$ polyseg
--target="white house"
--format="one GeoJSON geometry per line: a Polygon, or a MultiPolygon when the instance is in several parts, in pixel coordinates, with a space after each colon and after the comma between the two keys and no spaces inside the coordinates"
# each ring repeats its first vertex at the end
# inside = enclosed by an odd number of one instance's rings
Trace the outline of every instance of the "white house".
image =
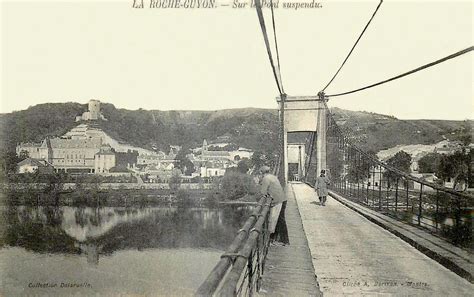
{"type": "Polygon", "coordinates": [[[218,176],[222,176],[225,174],[226,170],[225,168],[203,167],[205,166],[201,167],[201,177],[209,177],[218,176]]]}
{"type": "Polygon", "coordinates": [[[17,165],[17,172],[21,174],[24,173],[33,173],[37,172],[42,173],[52,173],[54,169],[53,168],[47,161],[43,160],[39,160],[31,158],[24,159],[26,160],[20,161],[17,165]]]}

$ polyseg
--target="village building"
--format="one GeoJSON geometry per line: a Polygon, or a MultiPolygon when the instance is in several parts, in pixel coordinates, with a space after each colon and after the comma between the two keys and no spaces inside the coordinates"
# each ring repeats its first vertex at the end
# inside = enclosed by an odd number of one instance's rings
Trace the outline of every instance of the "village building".
{"type": "Polygon", "coordinates": [[[56,172],[83,173],[95,173],[97,168],[102,169],[98,172],[104,172],[115,166],[115,154],[109,146],[107,152],[101,151],[102,145],[102,138],[84,138],[80,139],[56,138],[51,139],[46,139],[40,144],[23,143],[17,146],[16,151],[19,156],[23,151],[27,151],[31,159],[44,160],[53,166],[56,172]],[[96,167],[96,158],[98,158],[97,165],[96,167]]]}
{"type": "Polygon", "coordinates": [[[233,160],[229,152],[225,151],[209,151],[205,150],[207,151],[202,151],[201,158],[202,160],[207,161],[218,161],[216,160],[225,161],[229,161],[233,160]]]}
{"type": "Polygon", "coordinates": [[[225,172],[226,172],[226,168],[214,167],[208,167],[204,166],[200,168],[200,176],[203,177],[211,177],[224,176],[225,172]]]}
{"type": "MultiPolygon", "coordinates": [[[[385,187],[387,186],[387,182],[384,178],[385,168],[379,165],[377,165],[370,168],[370,172],[369,176],[366,180],[366,184],[371,187],[385,187]]],[[[348,169],[349,168],[345,168],[346,173],[347,175],[348,169]]]]}
{"type": "MultiPolygon", "coordinates": [[[[190,154],[188,158],[194,165],[197,171],[190,176],[193,177],[199,176],[205,178],[209,178],[219,176],[223,176],[228,168],[235,167],[240,160],[245,159],[250,159],[253,154],[252,150],[245,148],[240,148],[229,151],[225,150],[210,150],[208,149],[223,148],[230,145],[237,146],[230,143],[219,142],[217,143],[213,142],[210,146],[207,141],[204,139],[201,147],[192,150],[194,154],[190,154]]],[[[230,140],[227,135],[220,138],[219,140],[230,140]]]]}
{"type": "Polygon", "coordinates": [[[60,171],[74,173],[95,173],[95,159],[96,155],[100,150],[102,143],[101,138],[81,139],[69,139],[55,138],[46,141],[49,142],[49,147],[51,151],[51,157],[50,162],[58,172],[60,171]]]}
{"type": "Polygon", "coordinates": [[[229,155],[230,159],[234,161],[238,161],[244,159],[249,159],[252,157],[253,153],[253,151],[249,149],[241,147],[236,150],[232,151],[229,152],[229,155]]]}
{"type": "Polygon", "coordinates": [[[20,161],[17,165],[17,172],[21,174],[26,173],[34,173],[38,172],[40,174],[45,174],[52,173],[54,170],[53,166],[46,161],[44,160],[40,160],[32,158],[27,158],[27,159],[20,161]]]}
{"type": "Polygon", "coordinates": [[[151,164],[157,165],[161,163],[166,157],[166,155],[162,152],[158,152],[160,153],[153,154],[139,155],[137,158],[137,164],[140,165],[153,165],[151,164]]]}
{"type": "Polygon", "coordinates": [[[441,147],[436,147],[434,150],[435,153],[446,155],[451,155],[458,151],[461,151],[462,149],[462,144],[458,142],[454,141],[453,142],[449,142],[441,147]]]}
{"type": "MultiPolygon", "coordinates": [[[[424,180],[430,183],[437,183],[438,178],[436,177],[434,173],[413,173],[410,175],[416,178],[424,180]]],[[[421,183],[415,182],[413,184],[413,189],[419,191],[421,190],[421,183]]],[[[428,192],[436,191],[433,188],[429,187],[423,187],[423,191],[428,192]]]]}
{"type": "Polygon", "coordinates": [[[86,124],[79,124],[79,125],[73,128],[60,138],[77,139],[98,138],[104,138],[104,132],[99,129],[97,129],[86,124]]]}
{"type": "Polygon", "coordinates": [[[206,140],[204,138],[200,157],[201,161],[229,161],[232,159],[230,154],[226,151],[210,151],[208,150],[209,146],[206,140]]]}
{"type": "Polygon", "coordinates": [[[95,173],[109,173],[110,169],[116,166],[116,158],[115,154],[112,150],[112,149],[109,145],[105,145],[100,148],[100,151],[95,154],[94,161],[94,169],[95,173]]]}
{"type": "Polygon", "coordinates": [[[141,176],[149,182],[154,183],[160,182],[163,183],[168,183],[170,179],[175,171],[180,173],[182,172],[177,169],[174,169],[174,165],[172,164],[167,165],[169,166],[164,167],[155,165],[151,165],[146,168],[145,169],[141,174],[141,176]]]}
{"type": "Polygon", "coordinates": [[[249,149],[241,147],[237,149],[229,151],[223,150],[209,150],[210,147],[218,147],[222,148],[231,144],[227,143],[220,143],[216,146],[215,144],[209,145],[207,141],[204,139],[202,147],[194,149],[193,152],[198,153],[200,152],[199,158],[195,158],[204,161],[222,161],[229,162],[233,163],[245,158],[249,159],[253,156],[253,151],[249,149]]]}
{"type": "Polygon", "coordinates": [[[116,162],[116,166],[117,166],[123,169],[124,168],[131,168],[136,166],[138,159],[139,154],[138,151],[129,149],[127,152],[119,152],[115,151],[116,162]]]}
{"type": "Polygon", "coordinates": [[[26,152],[29,158],[36,159],[43,159],[48,160],[48,148],[46,142],[47,141],[44,141],[40,143],[19,143],[21,144],[16,147],[16,153],[19,157],[22,153],[26,152]]]}

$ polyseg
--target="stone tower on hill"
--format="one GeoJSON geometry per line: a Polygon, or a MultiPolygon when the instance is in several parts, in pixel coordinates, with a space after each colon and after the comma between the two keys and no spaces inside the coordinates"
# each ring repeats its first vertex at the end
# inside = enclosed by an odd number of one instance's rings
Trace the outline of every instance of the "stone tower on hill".
{"type": "Polygon", "coordinates": [[[84,112],[81,116],[76,116],[76,122],[82,121],[99,120],[106,120],[104,116],[101,114],[100,109],[100,102],[99,100],[91,99],[88,104],[88,111],[84,112]]]}

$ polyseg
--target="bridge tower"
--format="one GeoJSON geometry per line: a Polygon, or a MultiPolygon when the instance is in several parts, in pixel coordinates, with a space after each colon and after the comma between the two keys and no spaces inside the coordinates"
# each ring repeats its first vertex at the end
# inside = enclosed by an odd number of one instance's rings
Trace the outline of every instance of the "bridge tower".
{"type": "Polygon", "coordinates": [[[316,174],[319,175],[319,173],[322,169],[326,169],[326,148],[327,114],[326,104],[327,99],[322,92],[317,96],[287,96],[284,102],[284,106],[282,106],[281,97],[277,97],[276,99],[280,106],[280,114],[282,109],[284,110],[283,117],[284,117],[282,133],[283,133],[283,146],[285,149],[283,153],[283,158],[284,181],[285,185],[288,181],[289,146],[287,134],[293,132],[316,132],[317,139],[316,143],[317,153],[317,170],[316,174]]]}
{"type": "Polygon", "coordinates": [[[305,169],[306,149],[306,144],[304,143],[288,143],[287,146],[287,163],[290,164],[297,165],[297,174],[299,180],[300,178],[305,176],[305,172],[306,168],[305,169]]]}

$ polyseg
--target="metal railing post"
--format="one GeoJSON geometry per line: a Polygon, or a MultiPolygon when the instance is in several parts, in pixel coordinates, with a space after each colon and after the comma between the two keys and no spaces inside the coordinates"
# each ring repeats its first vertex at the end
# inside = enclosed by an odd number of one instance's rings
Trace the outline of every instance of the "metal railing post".
{"type": "Polygon", "coordinates": [[[357,165],[357,169],[356,167],[357,173],[356,177],[357,179],[357,200],[360,201],[360,187],[359,178],[360,162],[360,153],[357,159],[356,159],[358,164],[357,165]]]}
{"type": "Polygon", "coordinates": [[[395,198],[395,214],[399,213],[398,212],[398,193],[399,181],[399,177],[397,177],[396,183],[395,198]]]}
{"type": "Polygon", "coordinates": [[[223,253],[220,260],[209,274],[205,281],[201,285],[196,292],[196,296],[209,296],[213,295],[226,276],[228,270],[235,265],[235,261],[244,259],[240,257],[236,257],[249,240],[250,236],[254,237],[258,228],[259,232],[268,225],[268,218],[269,208],[272,198],[263,196],[260,200],[258,205],[253,212],[251,216],[247,219],[242,228],[238,231],[236,236],[224,255],[223,253]]]}
{"type": "Polygon", "coordinates": [[[406,183],[406,210],[408,213],[409,205],[409,186],[408,182],[409,182],[407,178],[406,183]]]}
{"type": "Polygon", "coordinates": [[[379,210],[382,210],[382,168],[383,167],[379,166],[379,210]]]}
{"type": "Polygon", "coordinates": [[[387,211],[390,215],[393,211],[399,220],[408,220],[411,224],[437,230],[441,236],[448,237],[457,245],[460,241],[464,246],[470,237],[472,216],[469,216],[474,200],[472,193],[465,193],[450,189],[427,180],[422,177],[415,177],[392,165],[379,161],[377,157],[366,153],[354,144],[337,125],[331,114],[331,128],[339,148],[336,153],[337,166],[340,171],[337,178],[337,186],[340,190],[340,194],[345,194],[347,199],[357,194],[357,202],[379,211],[387,211]],[[435,224],[423,221],[423,217],[431,219],[434,209],[435,224]],[[431,197],[436,190],[436,201],[431,197]],[[377,185],[378,187],[378,208],[377,203],[377,185]],[[446,229],[451,232],[439,232],[446,229]],[[416,198],[420,199],[416,206],[416,198]],[[364,181],[361,187],[361,177],[364,181]],[[393,186],[395,186],[395,193],[393,194],[393,186]],[[387,189],[382,189],[383,184],[387,189]],[[359,168],[362,162],[363,168],[359,168]],[[366,182],[368,188],[364,188],[366,182]],[[402,193],[405,186],[405,194],[402,193]],[[365,198],[360,196],[366,194],[365,198]],[[369,186],[372,180],[372,187],[369,186]],[[382,174],[382,170],[384,174],[385,180],[382,174]],[[428,196],[423,199],[423,195],[428,196]]]}
{"type": "Polygon", "coordinates": [[[373,167],[372,176],[373,180],[372,185],[372,207],[375,207],[375,166],[373,167]]]}
{"type": "Polygon", "coordinates": [[[422,224],[421,223],[422,211],[422,196],[423,188],[423,184],[421,184],[420,189],[419,203],[418,214],[418,225],[422,224]]]}
{"type": "Polygon", "coordinates": [[[367,169],[367,179],[366,200],[367,205],[369,206],[369,190],[370,174],[370,165],[371,164],[367,163],[368,164],[367,169]]]}
{"type": "Polygon", "coordinates": [[[436,200],[435,217],[435,227],[436,231],[438,231],[438,227],[439,213],[439,190],[436,190],[436,200]]]}
{"type": "MultiPolygon", "coordinates": [[[[247,261],[248,277],[248,282],[249,296],[252,297],[253,295],[253,286],[252,281],[254,273],[253,268],[253,257],[255,253],[255,250],[253,250],[252,252],[251,250],[250,256],[249,256],[247,261]]],[[[257,245],[258,243],[258,238],[257,240],[257,245]]]]}

